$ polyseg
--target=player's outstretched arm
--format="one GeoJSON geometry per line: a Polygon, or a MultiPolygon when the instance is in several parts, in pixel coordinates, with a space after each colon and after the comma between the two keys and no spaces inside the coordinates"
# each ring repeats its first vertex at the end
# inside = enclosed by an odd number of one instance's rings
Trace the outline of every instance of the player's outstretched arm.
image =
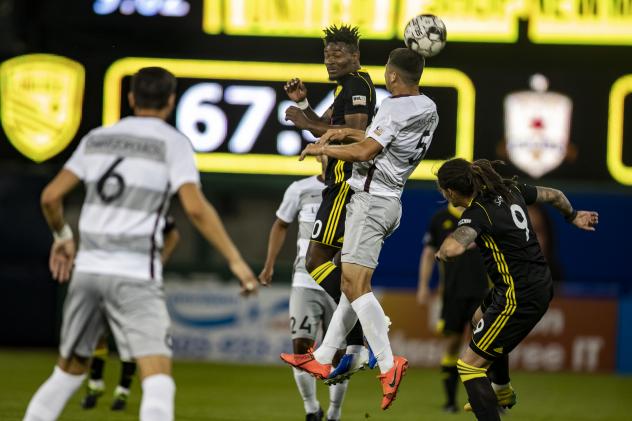
{"type": "Polygon", "coordinates": [[[264,267],[259,275],[259,282],[263,285],[270,285],[274,271],[274,267],[276,260],[281,248],[284,244],[289,224],[277,217],[270,230],[268,242],[267,254],[264,267]]]}
{"type": "Polygon", "coordinates": [[[242,288],[242,293],[249,294],[256,291],[257,283],[257,279],[249,266],[244,260],[225,229],[224,225],[221,220],[215,209],[206,199],[196,184],[192,183],[185,183],[179,189],[178,194],[183,207],[187,215],[198,230],[220,253],[227,261],[231,271],[240,281],[242,288]]]}
{"type": "Polygon", "coordinates": [[[299,160],[303,160],[308,155],[316,156],[325,155],[329,157],[349,162],[361,162],[368,161],[372,159],[381,152],[383,148],[381,144],[372,138],[366,138],[359,142],[343,145],[315,144],[309,144],[301,153],[299,160]]]}
{"type": "Polygon", "coordinates": [[[334,129],[329,129],[319,138],[318,143],[321,144],[328,144],[332,142],[338,142],[347,144],[352,143],[357,143],[363,141],[365,138],[365,131],[363,130],[351,128],[338,128],[334,129]]]}
{"type": "Polygon", "coordinates": [[[466,226],[461,226],[455,230],[452,234],[445,239],[435,256],[437,260],[450,261],[462,254],[466,251],[475,240],[478,234],[473,228],[466,226]]]}
{"type": "Polygon", "coordinates": [[[54,241],[51,250],[49,261],[49,267],[52,273],[53,278],[61,283],[69,281],[75,256],[76,249],[71,228],[64,220],[63,211],[63,198],[79,184],[80,180],[73,172],[63,168],[57,175],[44,189],[41,195],[41,207],[45,218],[49,227],[53,233],[54,241]]]}
{"type": "Polygon", "coordinates": [[[434,267],[434,257],[437,250],[433,247],[429,245],[425,245],[420,258],[419,269],[419,277],[417,295],[417,302],[420,304],[425,304],[428,300],[430,293],[429,288],[429,284],[434,267]]]}
{"type": "Polygon", "coordinates": [[[548,187],[536,186],[537,194],[536,202],[549,204],[556,208],[565,218],[570,223],[581,229],[589,231],[595,231],[598,221],[598,213],[593,211],[574,210],[569,200],[562,191],[548,187]]]}

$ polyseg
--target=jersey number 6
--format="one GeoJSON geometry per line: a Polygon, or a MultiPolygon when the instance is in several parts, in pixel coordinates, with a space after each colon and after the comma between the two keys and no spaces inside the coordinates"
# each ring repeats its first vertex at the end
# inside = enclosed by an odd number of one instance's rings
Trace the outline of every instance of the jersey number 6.
{"type": "Polygon", "coordinates": [[[121,196],[125,188],[125,182],[121,174],[115,172],[116,167],[125,159],[122,157],[118,157],[97,182],[97,193],[104,203],[110,203],[121,196]],[[117,186],[113,186],[115,182],[117,186]]]}

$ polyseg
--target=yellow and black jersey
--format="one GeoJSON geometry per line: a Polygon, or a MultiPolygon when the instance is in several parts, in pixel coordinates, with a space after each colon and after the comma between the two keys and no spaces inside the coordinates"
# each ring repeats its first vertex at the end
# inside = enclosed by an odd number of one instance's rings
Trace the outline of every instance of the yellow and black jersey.
{"type": "MultiPolygon", "coordinates": [[[[488,279],[482,256],[478,248],[468,250],[452,262],[442,262],[440,274],[443,285],[443,292],[445,297],[475,298],[481,300],[487,294],[489,287],[488,279]]],[[[456,208],[449,206],[438,211],[434,214],[424,237],[424,245],[438,250],[445,239],[457,228],[457,224],[461,216],[461,212],[456,208]]]]}
{"type": "Polygon", "coordinates": [[[545,284],[551,284],[551,275],[527,212],[527,205],[535,203],[537,196],[536,187],[519,184],[511,188],[511,196],[509,202],[499,196],[483,195],[477,196],[463,214],[457,225],[472,227],[478,234],[476,242],[483,255],[488,274],[497,289],[508,292],[508,299],[517,294],[536,292],[545,284]]]}
{"type": "MultiPolygon", "coordinates": [[[[376,100],[375,88],[369,74],[365,71],[361,69],[344,76],[339,80],[335,92],[335,96],[332,108],[331,125],[343,125],[346,123],[345,116],[352,114],[365,114],[369,117],[367,125],[370,124],[375,112],[376,100]]],[[[325,184],[329,186],[343,182],[351,176],[352,170],[352,163],[343,162],[336,159],[330,158],[326,169],[325,184]]]]}

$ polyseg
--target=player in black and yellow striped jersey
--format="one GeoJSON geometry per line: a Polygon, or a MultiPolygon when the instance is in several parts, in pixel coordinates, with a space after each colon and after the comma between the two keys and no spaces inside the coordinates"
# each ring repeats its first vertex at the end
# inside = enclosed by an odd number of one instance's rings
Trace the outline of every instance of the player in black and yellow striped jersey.
{"type": "Polygon", "coordinates": [[[515,402],[515,394],[509,382],[507,355],[524,339],[546,312],[553,294],[551,274],[529,219],[526,206],[538,202],[548,203],[560,211],[570,223],[583,230],[594,231],[598,221],[598,213],[590,211],[576,211],[562,192],[555,189],[518,184],[514,179],[504,179],[495,171],[491,161],[479,160],[472,163],[462,159],[452,159],[441,165],[437,174],[440,191],[452,205],[466,207],[453,234],[443,242],[435,257],[447,262],[462,254],[475,243],[482,252],[488,274],[494,286],[474,317],[473,323],[475,327],[469,347],[461,355],[456,365],[469,397],[469,403],[478,420],[499,421],[498,406],[512,407],[515,402]]]}
{"type": "MultiPolygon", "coordinates": [[[[293,122],[296,127],[310,131],[314,136],[321,137],[328,129],[345,127],[363,130],[370,124],[375,111],[376,95],[373,83],[368,73],[361,68],[360,59],[358,28],[345,25],[339,27],[332,25],[324,30],[324,62],[330,80],[337,82],[333,103],[323,116],[318,116],[310,106],[307,100],[307,88],[297,77],[286,83],[285,89],[290,99],[294,100],[297,104],[286,111],[286,120],[293,122]]],[[[344,239],[346,208],[353,193],[346,181],[352,174],[352,163],[330,158],[326,169],[322,203],[318,211],[306,257],[306,268],[313,278],[338,302],[340,298],[341,273],[339,259],[339,255],[344,239]]],[[[357,346],[364,344],[359,323],[347,339],[348,345],[357,346]]]]}

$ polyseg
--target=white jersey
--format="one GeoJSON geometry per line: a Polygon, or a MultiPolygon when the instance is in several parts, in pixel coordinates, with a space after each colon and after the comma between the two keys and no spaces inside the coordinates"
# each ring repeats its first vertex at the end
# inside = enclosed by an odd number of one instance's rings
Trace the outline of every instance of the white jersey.
{"type": "Polygon", "coordinates": [[[293,182],[286,190],[281,204],[276,213],[277,217],[288,224],[294,221],[297,215],[299,224],[297,244],[297,255],[294,262],[292,285],[294,287],[301,287],[322,290],[321,286],[315,282],[308,272],[305,266],[305,258],[317,212],[322,201],[322,191],[325,186],[323,182],[319,180],[317,176],[313,176],[293,182]]]}
{"type": "Polygon", "coordinates": [[[162,268],[160,257],[163,241],[162,233],[170,197],[185,183],[199,184],[199,174],[195,165],[193,150],[188,139],[161,119],[149,117],[127,117],[111,127],[100,127],[87,134],[64,167],[78,176],[85,184],[86,194],[79,221],[80,243],[75,265],[76,270],[82,272],[118,275],[132,278],[162,280],[162,268]]]}
{"type": "Polygon", "coordinates": [[[382,151],[371,161],[354,163],[352,176],[348,182],[355,190],[364,191],[373,195],[382,196],[400,197],[405,183],[425,155],[430,145],[433,135],[438,123],[438,116],[435,103],[425,95],[391,97],[384,99],[370,126],[366,129],[366,136],[374,139],[383,146],[382,151]]]}

